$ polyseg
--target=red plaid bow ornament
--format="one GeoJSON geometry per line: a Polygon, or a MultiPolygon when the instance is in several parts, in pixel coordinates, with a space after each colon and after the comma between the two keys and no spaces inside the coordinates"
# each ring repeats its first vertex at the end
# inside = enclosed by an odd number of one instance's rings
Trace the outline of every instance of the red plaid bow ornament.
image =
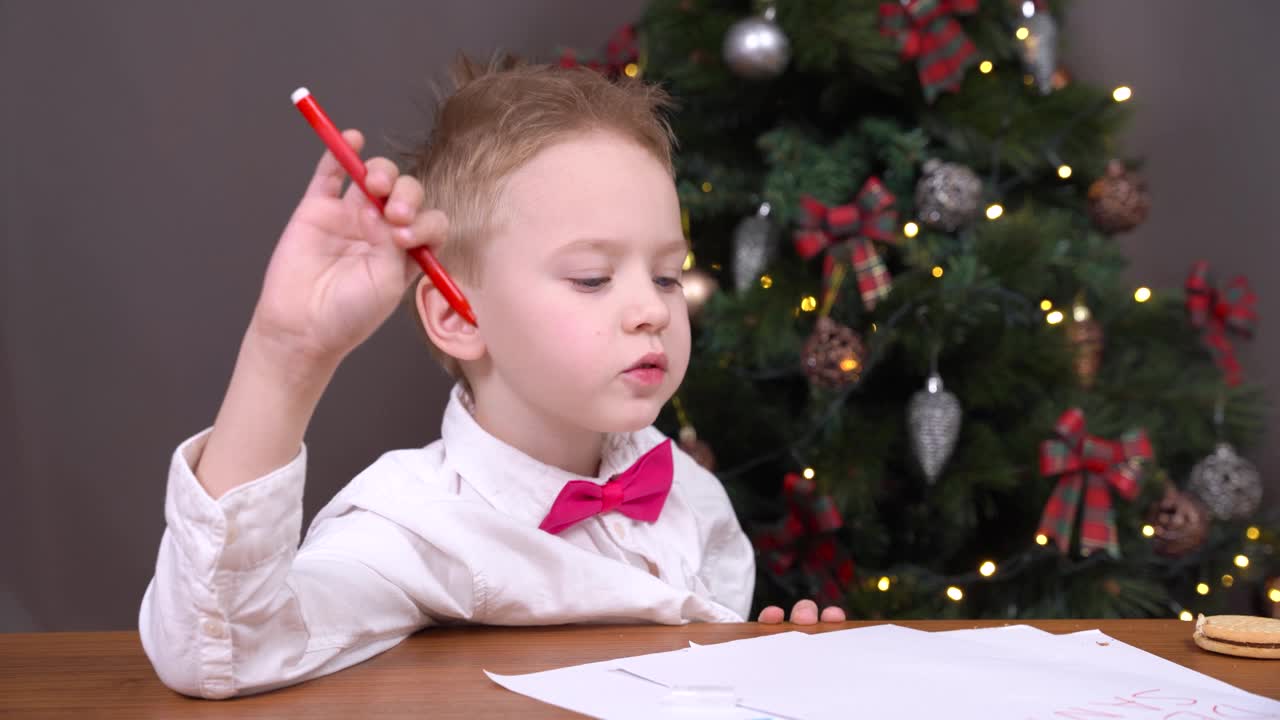
{"type": "Polygon", "coordinates": [[[903,59],[917,59],[919,79],[927,102],[932,102],[940,92],[958,90],[968,67],[977,61],[977,51],[954,16],[960,14],[972,14],[978,10],[978,0],[903,0],[899,2],[885,2],[880,5],[881,33],[895,40],[903,59]]]}
{"type": "Polygon", "coordinates": [[[1244,275],[1238,275],[1221,291],[1209,283],[1209,264],[1202,260],[1193,265],[1186,282],[1186,304],[1192,325],[1202,331],[1204,341],[1224,374],[1227,385],[1236,386],[1242,381],[1241,369],[1232,344],[1228,336],[1228,330],[1244,338],[1252,338],[1257,320],[1256,297],[1244,275]]]}
{"type": "Polygon", "coordinates": [[[602,73],[611,78],[616,78],[626,73],[627,66],[638,63],[639,53],[635,25],[624,25],[612,34],[606,46],[604,59],[588,58],[583,62],[571,48],[562,50],[559,65],[565,68],[584,66],[602,73]]]}
{"type": "Polygon", "coordinates": [[[897,213],[893,206],[896,199],[876,177],[871,177],[864,184],[852,203],[829,208],[807,194],[800,199],[802,214],[800,229],[795,232],[793,240],[797,253],[806,260],[826,250],[822,275],[828,279],[836,262],[846,256],[854,270],[862,302],[869,311],[892,290],[892,280],[883,260],[877,253],[873,240],[896,245],[900,239],[897,233],[897,213]]]}
{"type": "Polygon", "coordinates": [[[843,525],[843,520],[830,495],[817,495],[814,482],[796,473],[788,473],[784,478],[784,494],[788,507],[787,515],[774,527],[757,534],[755,544],[770,571],[781,577],[798,565],[802,569],[811,594],[820,606],[839,603],[845,594],[844,589],[853,581],[855,568],[852,559],[836,541],[834,535],[843,525]]]}
{"type": "Polygon", "coordinates": [[[1145,431],[1140,429],[1128,431],[1117,442],[1089,435],[1086,430],[1084,412],[1077,407],[1063,412],[1055,426],[1056,437],[1043,441],[1040,452],[1040,470],[1045,477],[1059,476],[1057,484],[1044,508],[1038,533],[1052,539],[1063,554],[1069,550],[1078,507],[1083,492],[1084,508],[1081,523],[1080,549],[1084,555],[1102,548],[1115,558],[1120,555],[1111,494],[1112,489],[1124,499],[1131,500],[1138,494],[1143,468],[1141,461],[1152,459],[1153,453],[1145,431]]]}

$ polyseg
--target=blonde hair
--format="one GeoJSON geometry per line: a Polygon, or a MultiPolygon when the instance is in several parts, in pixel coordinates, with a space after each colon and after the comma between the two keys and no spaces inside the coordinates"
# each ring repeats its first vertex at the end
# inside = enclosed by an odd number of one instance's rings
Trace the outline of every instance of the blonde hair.
{"type": "MultiPolygon", "coordinates": [[[[460,281],[478,282],[482,270],[480,260],[485,241],[493,234],[497,203],[505,180],[542,150],[584,131],[609,130],[649,151],[674,178],[672,155],[675,139],[664,113],[673,106],[669,96],[660,87],[625,77],[614,82],[591,68],[529,65],[509,56],[497,57],[483,66],[460,54],[451,71],[455,91],[439,104],[430,137],[409,152],[407,171],[423,183],[426,207],[442,210],[449,218],[448,239],[437,258],[460,281]]],[[[427,337],[434,355],[454,378],[463,377],[458,362],[435,347],[427,337]]],[[[414,282],[405,299],[406,306],[426,337],[417,315],[414,282]]]]}

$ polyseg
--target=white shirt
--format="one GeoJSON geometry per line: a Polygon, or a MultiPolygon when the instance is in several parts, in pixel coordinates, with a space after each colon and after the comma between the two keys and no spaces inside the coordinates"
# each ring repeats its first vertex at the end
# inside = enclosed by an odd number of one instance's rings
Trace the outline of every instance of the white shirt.
{"type": "MultiPolygon", "coordinates": [[[[166,523],[154,576],[143,598],[139,621],[142,644],[163,683],[182,694],[218,698],[270,690],[340,670],[386,650],[423,627],[438,624],[530,625],[603,622],[741,622],[748,613],[754,585],[754,553],[718,480],[675,446],[673,486],[658,521],[650,524],[614,512],[590,518],[556,536],[537,529],[564,484],[578,477],[529,457],[485,432],[465,409],[455,388],[442,422],[442,438],[424,448],[388,452],[350,482],[316,517],[299,549],[306,456],[305,445],[289,464],[212,500],[193,474],[208,430],[184,442],[173,454],[165,506],[166,523]]],[[[608,435],[598,481],[602,484],[666,438],[653,427],[633,433],[608,435]]]]}

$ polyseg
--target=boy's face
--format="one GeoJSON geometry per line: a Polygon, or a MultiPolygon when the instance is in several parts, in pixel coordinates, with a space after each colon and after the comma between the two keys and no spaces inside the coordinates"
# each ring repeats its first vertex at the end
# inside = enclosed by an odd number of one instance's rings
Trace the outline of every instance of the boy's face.
{"type": "Polygon", "coordinates": [[[690,324],[685,300],[679,281],[687,250],[674,184],[661,164],[641,147],[610,132],[593,132],[548,147],[510,176],[500,199],[496,231],[484,251],[481,286],[476,301],[488,357],[489,384],[505,402],[522,405],[511,410],[594,432],[634,431],[651,424],[683,379],[690,356],[690,324]]]}

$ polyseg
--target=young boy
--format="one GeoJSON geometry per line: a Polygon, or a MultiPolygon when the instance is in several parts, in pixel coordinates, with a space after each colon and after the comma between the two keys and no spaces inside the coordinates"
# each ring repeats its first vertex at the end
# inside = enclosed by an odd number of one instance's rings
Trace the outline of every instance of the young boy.
{"type": "MultiPolygon", "coordinates": [[[[388,202],[380,214],[356,188],[344,191],[340,165],[326,153],[278,243],[214,427],[184,442],[173,455],[165,508],[167,527],[139,618],[143,646],[162,681],[179,692],[213,699],[269,690],[342,669],[384,651],[424,626],[457,623],[512,625],[600,622],[739,622],[749,612],[754,580],[753,552],[718,481],[650,426],[683,378],[691,352],[688,316],[679,280],[687,248],[681,229],[662,91],[634,82],[614,84],[593,71],[532,67],[482,70],[464,61],[459,65],[457,93],[446,101],[410,175],[382,157],[368,161],[368,188],[388,202]],[[410,286],[417,316],[431,344],[458,381],[443,418],[441,439],[422,449],[389,452],[360,474],[318,514],[299,549],[306,455],[302,435],[336,366],[387,318],[410,286]],[[431,245],[474,307],[478,328],[459,317],[426,278],[419,279],[405,249],[431,245]]],[[[817,607],[805,600],[792,611],[793,622],[817,622],[817,607]]],[[[759,619],[780,623],[783,610],[769,607],[759,619]]],[[[359,132],[344,135],[358,152],[363,143],[359,132]]],[[[822,620],[843,620],[843,612],[829,607],[822,620]]]]}

